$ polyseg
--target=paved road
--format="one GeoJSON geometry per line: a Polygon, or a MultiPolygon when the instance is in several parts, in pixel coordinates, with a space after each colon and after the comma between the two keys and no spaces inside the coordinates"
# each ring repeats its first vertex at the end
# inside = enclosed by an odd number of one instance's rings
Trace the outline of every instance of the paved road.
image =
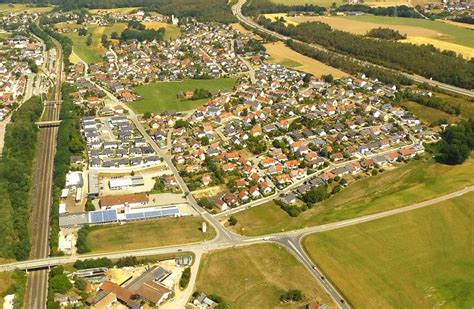
{"type": "MultiPolygon", "coordinates": [[[[48,127],[40,129],[39,136],[39,142],[33,177],[32,210],[30,221],[32,238],[30,257],[34,259],[48,258],[49,254],[49,241],[50,211],[52,203],[52,182],[56,145],[57,127],[48,127]]],[[[46,308],[48,285],[48,270],[41,270],[35,272],[29,273],[27,281],[26,295],[24,304],[25,308],[46,308]]],[[[57,61],[55,90],[53,99],[59,101],[61,97],[62,63],[62,53],[60,45],[56,41],[56,46],[59,52],[57,61]]],[[[59,119],[59,105],[45,105],[41,119],[43,121],[53,121],[59,119]]]]}
{"type": "MultiPolygon", "coordinates": [[[[327,49],[319,45],[315,44],[309,44],[275,32],[269,30],[258,24],[251,19],[243,15],[241,11],[242,7],[246,2],[248,0],[239,0],[237,4],[232,7],[232,11],[239,21],[251,28],[262,32],[280,40],[285,41],[291,39],[296,42],[313,47],[314,48],[320,50],[337,54],[337,52],[327,50],[327,49]]],[[[398,73],[403,75],[408,78],[420,83],[425,83],[435,87],[438,87],[444,90],[463,95],[470,97],[474,97],[474,91],[469,90],[450,85],[426,78],[415,74],[411,74],[395,70],[368,62],[364,61],[344,55],[346,57],[353,60],[365,65],[378,67],[398,73]]]]}
{"type": "MultiPolygon", "coordinates": [[[[139,249],[108,253],[89,254],[78,256],[53,257],[17,262],[8,264],[0,265],[0,271],[10,271],[14,269],[27,269],[44,268],[56,265],[73,263],[76,261],[91,258],[107,257],[113,259],[129,256],[143,256],[176,253],[183,251],[195,252],[201,254],[213,250],[244,246],[268,242],[273,242],[284,246],[289,250],[310,270],[313,275],[341,307],[346,308],[348,305],[342,294],[334,287],[324,275],[321,270],[315,267],[302,248],[300,239],[309,234],[328,231],[358,224],[410,211],[431,205],[466,194],[470,192],[474,191],[474,185],[463,189],[446,195],[422,202],[403,207],[361,217],[287,232],[276,233],[269,235],[254,237],[245,237],[233,234],[229,234],[230,240],[223,237],[216,237],[214,240],[198,243],[139,249]]],[[[36,274],[40,272],[31,272],[31,274],[36,274]]]]}

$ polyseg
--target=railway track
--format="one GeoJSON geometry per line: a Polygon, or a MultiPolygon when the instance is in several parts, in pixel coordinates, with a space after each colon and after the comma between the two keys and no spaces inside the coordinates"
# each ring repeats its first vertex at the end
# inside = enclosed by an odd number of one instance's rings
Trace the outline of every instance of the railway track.
{"type": "MultiPolygon", "coordinates": [[[[50,219],[50,215],[52,203],[52,186],[54,166],[54,158],[56,150],[56,140],[58,131],[58,127],[46,127],[40,128],[39,137],[39,142],[33,176],[32,205],[32,211],[30,220],[31,236],[31,246],[30,259],[47,258],[50,252],[49,247],[50,219]]],[[[46,308],[48,291],[48,270],[38,270],[28,274],[24,307],[30,309],[39,309],[46,308]]],[[[41,119],[43,121],[54,121],[59,120],[62,76],[63,68],[62,50],[60,44],[53,39],[55,43],[57,51],[56,68],[56,79],[54,89],[54,93],[52,99],[59,103],[45,105],[41,119]]]]}

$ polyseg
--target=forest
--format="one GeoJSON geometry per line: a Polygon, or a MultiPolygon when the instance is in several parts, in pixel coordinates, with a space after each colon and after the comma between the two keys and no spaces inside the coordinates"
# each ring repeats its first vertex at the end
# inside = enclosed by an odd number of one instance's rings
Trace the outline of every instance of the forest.
{"type": "Polygon", "coordinates": [[[279,20],[273,21],[262,16],[258,20],[260,24],[268,29],[310,44],[318,44],[330,50],[349,55],[373,63],[397,70],[413,73],[445,83],[468,89],[474,89],[474,61],[467,61],[461,57],[454,56],[450,53],[444,53],[430,45],[417,45],[385,40],[377,40],[333,29],[328,24],[317,22],[309,22],[300,24],[296,26],[292,25],[287,26],[279,20]]]}
{"type": "Polygon", "coordinates": [[[41,101],[37,96],[22,104],[20,108],[12,114],[12,122],[6,126],[5,141],[2,158],[0,164],[0,256],[6,258],[13,258],[17,260],[24,260],[28,258],[31,246],[28,226],[29,222],[31,199],[31,180],[37,143],[37,134],[38,130],[35,123],[40,117],[42,110],[42,105],[41,101]]]}
{"type": "Polygon", "coordinates": [[[385,69],[374,66],[363,65],[355,60],[353,60],[342,55],[326,51],[319,50],[309,46],[309,45],[290,40],[285,43],[292,49],[302,54],[315,59],[336,68],[340,69],[353,75],[360,73],[363,73],[369,77],[376,78],[385,83],[398,86],[403,85],[412,85],[412,80],[398,73],[385,69]]]}

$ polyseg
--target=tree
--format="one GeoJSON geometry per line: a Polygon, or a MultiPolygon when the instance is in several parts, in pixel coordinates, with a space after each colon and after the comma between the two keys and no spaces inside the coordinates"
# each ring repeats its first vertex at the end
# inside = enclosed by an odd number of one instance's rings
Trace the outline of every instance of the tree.
{"type": "Polygon", "coordinates": [[[152,116],[151,112],[148,112],[148,111],[144,113],[143,118],[146,119],[150,119],[152,116]]]}
{"type": "Polygon", "coordinates": [[[86,44],[87,46],[91,46],[92,44],[92,37],[93,36],[89,35],[86,40],[86,44]]]}
{"type": "Polygon", "coordinates": [[[111,35],[111,39],[114,39],[115,40],[119,39],[119,36],[117,32],[112,32],[111,35]]]}
{"type": "Polygon", "coordinates": [[[71,283],[65,274],[60,274],[55,276],[54,277],[53,275],[49,281],[50,288],[56,293],[61,293],[61,294],[65,293],[71,289],[72,288],[72,284],[71,283]]]}
{"type": "Polygon", "coordinates": [[[78,35],[81,36],[86,36],[88,32],[86,28],[80,28],[78,31],[78,35]]]}
{"type": "Polygon", "coordinates": [[[228,220],[229,224],[232,226],[236,225],[237,224],[237,220],[234,216],[230,216],[228,220]]]}
{"type": "Polygon", "coordinates": [[[304,299],[304,295],[301,290],[296,289],[292,289],[284,293],[280,296],[280,301],[285,302],[296,302],[300,301],[304,299]]]}

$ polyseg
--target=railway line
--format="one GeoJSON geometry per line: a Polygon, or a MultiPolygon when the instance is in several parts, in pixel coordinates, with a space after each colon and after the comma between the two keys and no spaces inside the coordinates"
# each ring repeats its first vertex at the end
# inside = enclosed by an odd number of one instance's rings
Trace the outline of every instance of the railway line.
{"type": "MultiPolygon", "coordinates": [[[[50,216],[52,201],[52,186],[54,166],[54,159],[56,147],[56,139],[58,131],[58,126],[40,127],[39,136],[39,143],[33,177],[32,204],[32,211],[30,220],[31,236],[32,234],[30,257],[32,259],[40,259],[49,257],[49,248],[50,216]]],[[[48,289],[48,270],[44,269],[28,273],[24,307],[33,309],[46,308],[48,289]]],[[[58,42],[54,41],[57,49],[56,70],[56,79],[52,99],[56,102],[60,102],[61,97],[62,69],[63,62],[61,46],[58,42]]],[[[45,103],[41,120],[43,122],[55,121],[59,120],[60,103],[46,104],[45,103]]]]}

